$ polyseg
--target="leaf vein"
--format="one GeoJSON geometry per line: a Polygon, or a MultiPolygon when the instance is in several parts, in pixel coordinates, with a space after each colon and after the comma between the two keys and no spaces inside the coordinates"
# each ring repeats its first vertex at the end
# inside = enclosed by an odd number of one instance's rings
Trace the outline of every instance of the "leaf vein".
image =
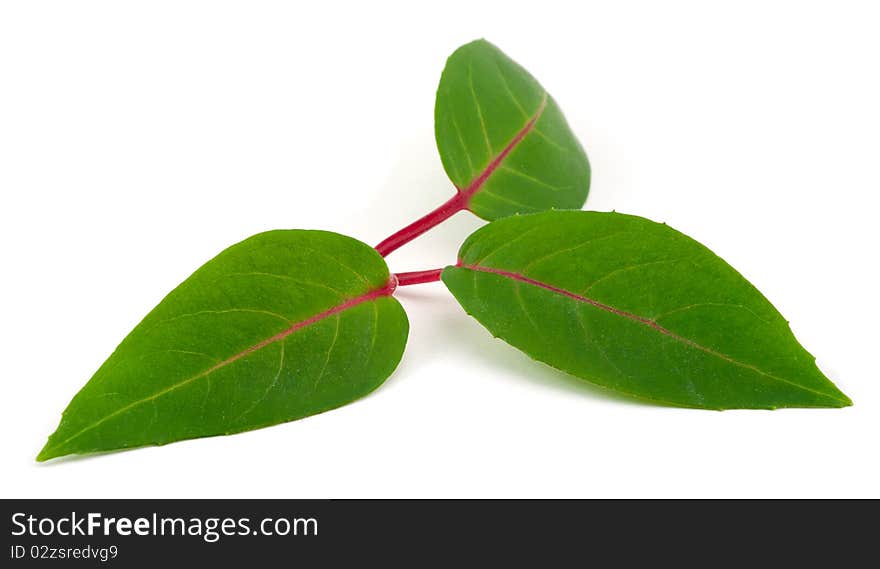
{"type": "Polygon", "coordinates": [[[535,212],[540,211],[540,209],[518,201],[509,198],[498,194],[488,189],[484,189],[482,194],[490,196],[498,200],[512,204],[535,212]]]}
{"type": "Polygon", "coordinates": [[[380,297],[389,295],[393,290],[387,283],[385,286],[349,300],[304,320],[300,321],[248,348],[237,353],[207,369],[195,375],[180,381],[160,390],[153,394],[125,405],[90,424],[56,444],[45,448],[59,448],[109,420],[135,407],[154,400],[205,377],[210,389],[211,374],[216,371],[269,345],[282,340],[305,327],[320,321],[332,315],[336,315],[340,312],[366,302],[375,300],[380,297]]]}
{"type": "Polygon", "coordinates": [[[743,309],[750,313],[758,319],[766,324],[771,324],[768,321],[759,315],[752,309],[744,305],[728,303],[710,302],[701,302],[673,309],[653,317],[653,320],[657,321],[670,315],[676,313],[689,310],[694,308],[706,306],[724,306],[743,309]]]}
{"type": "Polygon", "coordinates": [[[472,66],[470,62],[468,64],[468,79],[469,87],[475,106],[483,135],[488,151],[488,156],[490,160],[495,153],[492,147],[480,104],[474,88],[472,74],[472,66]]]}
{"type": "Polygon", "coordinates": [[[652,261],[630,265],[616,269],[602,276],[595,280],[584,290],[582,294],[586,294],[599,284],[616,275],[621,273],[640,268],[653,265],[671,263],[684,260],[685,259],[665,259],[663,260],[652,261]]]}
{"type": "Polygon", "coordinates": [[[450,108],[449,112],[449,116],[458,141],[461,146],[466,159],[467,159],[469,169],[468,176],[469,178],[473,176],[475,170],[470,153],[467,148],[461,131],[454,114],[450,108]]]}
{"type": "Polygon", "coordinates": [[[239,420],[252,411],[261,403],[266,399],[269,394],[275,387],[278,383],[282,371],[284,367],[285,353],[285,342],[279,342],[280,352],[278,369],[275,375],[261,396],[251,405],[245,410],[233,419],[234,422],[239,420]]]}
{"type": "MultiPolygon", "coordinates": [[[[586,241],[570,247],[552,252],[548,254],[533,260],[523,267],[521,273],[526,273],[528,269],[557,255],[573,251],[581,248],[593,243],[625,233],[621,231],[590,239],[586,241]]],[[[481,264],[485,259],[485,258],[477,262],[477,264],[481,264]]],[[[522,235],[526,235],[528,231],[522,234],[522,235]]]]}
{"type": "Polygon", "coordinates": [[[334,335],[332,339],[320,372],[316,377],[313,384],[313,390],[317,389],[318,384],[324,376],[331,357],[331,355],[335,346],[339,336],[340,322],[341,318],[337,313],[335,320],[336,327],[335,325],[334,335]]]}
{"type": "Polygon", "coordinates": [[[503,243],[495,249],[486,254],[484,254],[482,258],[476,261],[475,264],[480,264],[504,249],[512,245],[521,240],[530,234],[541,228],[536,226],[525,231],[513,239],[503,243]]]}
{"type": "Polygon", "coordinates": [[[532,130],[546,142],[552,146],[556,148],[565,152],[572,152],[572,149],[558,142],[549,136],[544,132],[537,128],[535,128],[532,130]]]}
{"type": "Polygon", "coordinates": [[[221,278],[244,276],[263,276],[281,279],[318,288],[323,288],[329,290],[342,296],[344,296],[344,292],[338,289],[329,286],[325,284],[307,280],[299,279],[286,275],[264,272],[254,271],[251,272],[226,273],[221,278]]]}
{"type": "Polygon", "coordinates": [[[513,280],[527,283],[590,305],[597,308],[644,325],[676,341],[745,369],[749,369],[760,375],[833,400],[839,401],[836,397],[820,391],[770,373],[754,365],[739,361],[728,355],[703,345],[693,340],[679,335],[674,332],[659,325],[655,321],[614,307],[549,284],[534,280],[521,274],[477,265],[463,265],[462,268],[499,275],[513,280]]]}
{"type": "Polygon", "coordinates": [[[589,333],[581,315],[580,307],[576,307],[575,314],[575,318],[584,334],[584,338],[589,341],[591,345],[595,347],[604,360],[622,376],[628,379],[632,379],[632,377],[624,372],[611,360],[606,351],[596,340],[594,336],[590,333],[589,333]]]}
{"type": "Polygon", "coordinates": [[[270,311],[257,309],[241,308],[229,308],[231,309],[213,310],[203,310],[191,313],[182,314],[159,321],[151,327],[144,331],[146,333],[160,326],[170,322],[182,319],[207,314],[242,313],[264,314],[280,319],[286,323],[290,323],[290,319],[280,314],[270,311]]]}
{"type": "Polygon", "coordinates": [[[340,266],[346,269],[355,275],[361,280],[365,283],[369,285],[369,281],[363,274],[344,263],[335,257],[326,253],[326,252],[304,245],[300,245],[300,247],[313,251],[333,261],[340,266]]]}
{"type": "Polygon", "coordinates": [[[513,92],[508,82],[498,61],[497,54],[492,60],[504,87],[514,104],[518,109],[524,118],[528,118],[529,115],[513,92]]]}
{"type": "Polygon", "coordinates": [[[571,186],[555,186],[519,170],[508,165],[501,165],[501,169],[521,178],[528,180],[531,182],[555,192],[567,190],[571,188],[571,186]]]}

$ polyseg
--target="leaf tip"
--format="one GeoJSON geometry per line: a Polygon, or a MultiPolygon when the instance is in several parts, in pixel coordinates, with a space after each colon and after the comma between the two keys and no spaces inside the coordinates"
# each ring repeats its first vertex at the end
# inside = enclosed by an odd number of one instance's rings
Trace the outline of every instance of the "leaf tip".
{"type": "Polygon", "coordinates": [[[839,396],[839,400],[841,404],[838,406],[841,408],[853,406],[854,404],[851,398],[849,397],[841,391],[838,390],[839,396]]]}
{"type": "Polygon", "coordinates": [[[42,463],[52,459],[60,457],[70,453],[63,444],[59,444],[56,436],[57,432],[48,438],[46,442],[35,458],[36,462],[42,463]]]}
{"type": "Polygon", "coordinates": [[[848,396],[829,379],[826,378],[827,382],[826,397],[834,402],[834,403],[824,406],[835,408],[841,408],[853,406],[853,400],[848,396]]]}
{"type": "Polygon", "coordinates": [[[475,50],[498,50],[498,48],[484,37],[479,37],[460,46],[453,55],[457,53],[468,54],[472,53],[475,50]]]}
{"type": "Polygon", "coordinates": [[[40,451],[35,458],[36,462],[42,463],[47,461],[60,455],[52,451],[55,450],[50,448],[48,442],[40,451]]]}
{"type": "Polygon", "coordinates": [[[831,389],[824,393],[824,396],[812,406],[830,408],[843,408],[853,406],[853,400],[834,385],[831,383],[831,389]]]}

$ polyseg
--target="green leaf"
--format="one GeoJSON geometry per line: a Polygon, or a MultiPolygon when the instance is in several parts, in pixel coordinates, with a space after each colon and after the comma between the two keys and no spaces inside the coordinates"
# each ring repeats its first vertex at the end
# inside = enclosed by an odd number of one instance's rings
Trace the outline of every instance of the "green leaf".
{"type": "Polygon", "coordinates": [[[438,87],[435,109],[435,135],[444,169],[468,203],[468,209],[484,219],[491,220],[518,213],[528,213],[555,208],[580,209],[586,200],[590,181],[590,167],[586,154],[569,127],[557,104],[531,75],[492,44],[483,39],[463,45],[449,57],[438,87]]]}
{"type": "Polygon", "coordinates": [[[408,321],[400,304],[390,296],[395,285],[382,258],[371,247],[348,237],[321,231],[283,230],[258,234],[223,251],[178,286],[127,336],[65,410],[59,426],[37,458],[41,461],[64,455],[170,443],[179,440],[245,431],[313,415],[346,404],[376,389],[392,372],[401,358],[408,332],[408,321]]]}
{"type": "Polygon", "coordinates": [[[459,251],[459,266],[445,268],[442,279],[464,308],[492,333],[539,361],[609,389],[662,403],[701,408],[844,407],[852,401],[834,386],[815,365],[815,359],[796,341],[786,321],[764,296],[734,269],[702,245],[665,225],[634,216],[612,213],[558,211],[506,218],[492,223],[472,234],[459,251]]]}

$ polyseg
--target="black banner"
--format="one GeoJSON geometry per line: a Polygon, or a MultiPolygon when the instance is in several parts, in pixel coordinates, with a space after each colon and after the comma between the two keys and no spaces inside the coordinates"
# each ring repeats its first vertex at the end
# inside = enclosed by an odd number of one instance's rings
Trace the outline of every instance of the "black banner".
{"type": "Polygon", "coordinates": [[[164,563],[221,563],[225,566],[286,562],[337,566],[344,562],[371,562],[414,567],[441,562],[453,566],[509,560],[547,566],[568,565],[627,566],[634,562],[715,564],[730,561],[753,562],[808,560],[812,563],[826,561],[839,567],[846,558],[868,560],[859,555],[859,544],[872,551],[876,533],[877,501],[689,501],[399,500],[4,500],[3,567],[40,565],[67,566],[143,566],[164,563]]]}

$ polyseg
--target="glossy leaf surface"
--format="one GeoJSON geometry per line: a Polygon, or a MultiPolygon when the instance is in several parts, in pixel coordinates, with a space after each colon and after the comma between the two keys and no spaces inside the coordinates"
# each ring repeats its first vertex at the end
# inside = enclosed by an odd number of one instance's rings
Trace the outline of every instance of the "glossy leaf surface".
{"type": "Polygon", "coordinates": [[[485,219],[491,220],[517,213],[528,213],[555,208],[580,209],[586,200],[590,181],[590,167],[586,154],[569,127],[556,102],[529,73],[492,44],[483,39],[463,45],[449,57],[438,88],[435,109],[435,136],[444,168],[472,212],[485,219]]]}
{"type": "Polygon", "coordinates": [[[68,406],[57,429],[38,457],[38,461],[73,453],[85,453],[172,442],[178,440],[245,431],[311,415],[349,403],[378,387],[392,372],[402,356],[409,324],[401,306],[390,295],[394,288],[384,261],[372,248],[353,239],[329,232],[287,230],[261,233],[231,247],[212,259],[171,292],[123,341],[68,406]]]}
{"type": "Polygon", "coordinates": [[[674,405],[703,408],[843,407],[852,403],[816,366],[814,358],[797,342],[786,321],[767,299],[734,269],[702,245],[665,225],[630,215],[575,211],[509,217],[492,223],[472,234],[460,249],[460,266],[446,268],[441,277],[466,311],[498,337],[540,361],[581,378],[622,393],[674,405]]]}

